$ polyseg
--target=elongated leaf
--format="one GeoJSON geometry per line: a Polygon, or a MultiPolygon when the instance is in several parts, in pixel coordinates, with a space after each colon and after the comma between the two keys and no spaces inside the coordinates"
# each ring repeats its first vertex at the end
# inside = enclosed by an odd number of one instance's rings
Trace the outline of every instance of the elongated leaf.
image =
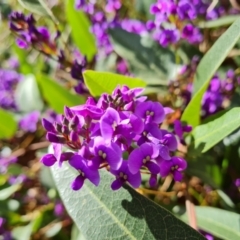
{"type": "Polygon", "coordinates": [[[33,224],[33,222],[30,222],[28,225],[24,226],[16,227],[12,230],[12,234],[15,240],[30,240],[32,232],[33,224]]]}
{"type": "Polygon", "coordinates": [[[42,91],[44,97],[47,102],[49,103],[50,107],[58,113],[62,113],[63,112],[63,108],[65,105],[68,106],[72,106],[79,105],[83,103],[84,103],[84,98],[78,95],[73,94],[68,90],[63,87],[56,82],[50,79],[49,77],[45,76],[38,76],[37,79],[38,82],[42,91]]]}
{"type": "Polygon", "coordinates": [[[135,76],[146,80],[150,84],[158,84],[167,85],[170,78],[174,78],[177,70],[177,66],[175,64],[175,57],[173,53],[169,49],[163,48],[159,45],[156,45],[152,39],[148,36],[142,36],[132,33],[130,33],[119,28],[109,29],[109,32],[114,49],[121,57],[127,60],[130,67],[135,76]]]}
{"type": "Polygon", "coordinates": [[[17,129],[17,123],[12,114],[0,108],[0,138],[8,138],[12,137],[17,129]]]}
{"type": "Polygon", "coordinates": [[[197,25],[201,28],[215,28],[228,25],[232,24],[239,16],[237,15],[228,15],[230,16],[225,16],[217,19],[208,21],[201,22],[197,25]]]}
{"type": "Polygon", "coordinates": [[[199,126],[194,129],[193,134],[195,141],[195,148],[201,148],[202,152],[206,152],[208,150],[220,141],[225,137],[235,130],[240,127],[240,107],[236,108],[234,108],[230,110],[225,113],[220,117],[212,121],[205,124],[199,126]]]}
{"type": "Polygon", "coordinates": [[[83,74],[85,83],[87,86],[90,92],[93,96],[99,96],[103,93],[112,93],[112,92],[117,86],[118,85],[126,85],[131,88],[140,87],[144,87],[147,85],[146,84],[143,80],[126,76],[121,75],[107,72],[100,72],[88,70],[86,70],[83,74]]]}
{"type": "Polygon", "coordinates": [[[57,22],[57,20],[53,14],[51,10],[47,5],[45,1],[46,0],[18,0],[19,3],[25,8],[31,12],[33,12],[37,14],[45,16],[49,16],[53,19],[56,24],[57,22]]]}
{"type": "Polygon", "coordinates": [[[8,198],[20,188],[20,185],[18,184],[14,184],[16,185],[12,185],[8,187],[1,190],[0,191],[0,201],[5,200],[8,198]]]}
{"type": "Polygon", "coordinates": [[[75,1],[73,0],[68,0],[66,7],[66,14],[68,22],[72,29],[72,30],[71,34],[74,41],[74,42],[79,49],[82,54],[87,56],[88,60],[91,60],[96,53],[97,51],[94,35],[90,32],[90,29],[91,25],[87,17],[84,12],[75,9],[74,4],[75,6],[75,1]]]}
{"type": "Polygon", "coordinates": [[[15,92],[15,97],[18,107],[19,110],[25,112],[29,112],[35,110],[41,111],[43,109],[44,105],[43,101],[40,94],[36,80],[34,76],[35,75],[26,75],[24,78],[18,85],[15,92]]]}
{"type": "Polygon", "coordinates": [[[203,58],[198,66],[194,81],[193,89],[194,87],[193,96],[191,101],[185,110],[182,116],[181,120],[186,122],[190,124],[195,127],[195,126],[199,125],[200,119],[200,114],[201,104],[202,98],[207,88],[212,77],[223,61],[226,57],[229,52],[237,42],[240,36],[240,18],[238,18],[228,29],[216,42],[203,58]]]}
{"type": "Polygon", "coordinates": [[[118,240],[139,239],[159,239],[205,239],[200,234],[173,216],[171,213],[147,199],[128,186],[117,191],[112,191],[110,185],[114,178],[107,171],[101,170],[101,182],[100,186],[96,187],[86,181],[82,189],[75,192],[70,188],[70,183],[78,174],[69,169],[68,165],[65,164],[60,168],[54,165],[51,169],[62,199],[70,215],[86,239],[114,239],[118,240]]]}
{"type": "MultiPolygon", "coordinates": [[[[227,211],[226,210],[222,210],[218,208],[206,207],[195,207],[197,218],[197,223],[199,228],[214,235],[222,239],[229,240],[236,240],[240,239],[240,215],[236,213],[227,211]]],[[[187,216],[185,213],[181,218],[187,222],[187,216]]]]}

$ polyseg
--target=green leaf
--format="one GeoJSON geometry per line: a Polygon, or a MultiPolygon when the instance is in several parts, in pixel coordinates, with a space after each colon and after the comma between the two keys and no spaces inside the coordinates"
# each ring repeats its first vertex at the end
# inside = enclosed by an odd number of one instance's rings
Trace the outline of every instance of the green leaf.
{"type": "Polygon", "coordinates": [[[71,34],[75,44],[83,55],[86,55],[88,60],[92,60],[97,51],[97,49],[94,35],[90,32],[91,23],[90,22],[87,17],[83,11],[77,10],[75,8],[75,1],[73,0],[68,0],[66,7],[66,14],[68,22],[72,29],[71,34]]]}
{"type": "Polygon", "coordinates": [[[34,76],[35,75],[30,74],[25,76],[24,77],[24,78],[17,86],[15,93],[15,97],[19,110],[23,112],[30,112],[34,110],[38,110],[39,111],[43,110],[44,104],[40,94],[36,80],[34,76]]]}
{"type": "Polygon", "coordinates": [[[65,89],[65,88],[56,82],[52,80],[48,77],[43,75],[37,77],[37,80],[43,95],[45,99],[53,110],[54,110],[58,113],[63,113],[63,110],[65,105],[70,107],[82,104],[85,102],[84,98],[78,95],[74,94],[71,93],[70,90],[65,89]]]}
{"type": "Polygon", "coordinates": [[[119,28],[109,29],[109,32],[114,49],[122,58],[126,59],[130,67],[132,73],[136,76],[146,80],[150,84],[159,84],[166,85],[169,83],[166,81],[174,77],[177,71],[177,67],[175,63],[175,57],[172,51],[166,48],[162,48],[161,46],[156,44],[148,35],[140,37],[140,35],[128,32],[119,28]]]}
{"type": "Polygon", "coordinates": [[[0,139],[2,139],[9,138],[13,136],[17,129],[17,123],[12,114],[0,108],[0,120],[1,118],[0,125],[0,139]]]}
{"type": "Polygon", "coordinates": [[[104,170],[100,170],[101,179],[101,183],[97,188],[86,180],[81,190],[77,191],[73,191],[70,186],[72,182],[78,174],[65,163],[61,168],[54,166],[51,168],[58,190],[68,212],[86,239],[122,239],[126,240],[131,239],[159,239],[157,240],[166,239],[180,239],[204,239],[204,237],[175,217],[168,211],[138,193],[128,185],[117,191],[112,191],[110,187],[111,183],[115,178],[104,170]]]}
{"type": "Polygon", "coordinates": [[[134,78],[117,74],[106,72],[99,72],[90,70],[86,70],[83,74],[84,80],[90,92],[93,96],[99,96],[103,93],[112,93],[112,92],[117,86],[118,85],[126,85],[131,88],[140,87],[145,87],[146,83],[142,80],[137,78],[134,78]]]}
{"type": "Polygon", "coordinates": [[[237,42],[240,36],[240,18],[238,18],[227,30],[215,43],[209,51],[205,54],[197,68],[197,69],[193,85],[193,95],[192,99],[185,110],[182,116],[181,120],[186,122],[194,127],[200,124],[200,113],[202,97],[207,89],[210,81],[212,77],[226,57],[229,52],[237,42]]]}
{"type": "MultiPolygon", "coordinates": [[[[195,207],[195,209],[197,217],[197,223],[199,228],[206,231],[207,232],[213,234],[213,235],[222,239],[230,240],[236,240],[240,239],[240,234],[239,225],[240,215],[236,213],[211,207],[195,207]]],[[[185,213],[181,218],[186,221],[187,221],[187,216],[185,213]]]]}
{"type": "Polygon", "coordinates": [[[33,224],[33,222],[30,222],[28,225],[19,227],[15,227],[12,231],[12,236],[13,236],[15,240],[30,240],[32,232],[33,224]]]}
{"type": "Polygon", "coordinates": [[[46,0],[18,0],[19,3],[25,8],[31,12],[33,12],[40,15],[46,16],[50,16],[54,21],[56,23],[58,22],[53,14],[51,10],[47,5],[45,1],[46,0]]]}
{"type": "Polygon", "coordinates": [[[17,184],[13,185],[12,185],[8,187],[1,190],[0,191],[0,201],[6,200],[8,198],[14,193],[18,190],[19,190],[19,189],[21,185],[17,184]]]}
{"type": "Polygon", "coordinates": [[[239,19],[239,16],[237,15],[227,15],[229,16],[225,16],[214,20],[199,22],[198,25],[201,28],[215,28],[228,25],[232,24],[238,17],[239,19]]]}
{"type": "Polygon", "coordinates": [[[212,121],[205,124],[199,126],[195,128],[192,134],[193,134],[195,140],[194,144],[196,148],[200,148],[202,153],[207,151],[208,150],[223,139],[240,126],[240,107],[236,108],[233,108],[226,112],[220,117],[212,121]]]}

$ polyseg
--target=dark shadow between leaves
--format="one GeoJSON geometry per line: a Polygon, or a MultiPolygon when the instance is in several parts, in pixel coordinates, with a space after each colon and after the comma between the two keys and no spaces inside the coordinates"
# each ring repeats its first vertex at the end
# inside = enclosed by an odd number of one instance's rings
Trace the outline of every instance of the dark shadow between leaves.
{"type": "MultiPolygon", "coordinates": [[[[174,239],[178,240],[185,239],[205,239],[203,236],[175,217],[167,210],[156,204],[150,200],[139,194],[133,189],[129,186],[125,185],[124,189],[130,193],[132,197],[132,201],[124,200],[122,202],[122,206],[129,214],[135,218],[145,219],[145,228],[148,228],[151,232],[154,238],[159,240],[174,239]]],[[[152,239],[152,237],[144,235],[142,239],[152,239]]]]}

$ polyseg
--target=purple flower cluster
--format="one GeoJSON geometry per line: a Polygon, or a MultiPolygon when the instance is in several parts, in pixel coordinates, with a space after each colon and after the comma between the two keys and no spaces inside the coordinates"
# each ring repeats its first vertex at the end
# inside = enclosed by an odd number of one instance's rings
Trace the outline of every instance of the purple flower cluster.
{"type": "Polygon", "coordinates": [[[17,84],[21,79],[22,76],[15,71],[14,70],[0,69],[0,107],[5,109],[12,110],[16,110],[17,108],[16,103],[14,97],[14,91],[17,84]]]}
{"type": "Polygon", "coordinates": [[[92,98],[88,98],[86,104],[69,108],[65,107],[61,122],[52,123],[43,118],[42,124],[47,131],[46,138],[53,143],[53,154],[47,154],[41,158],[41,162],[47,166],[51,166],[57,162],[60,166],[63,161],[68,161],[71,166],[77,170],[79,174],[72,183],[72,189],[79,190],[83,185],[86,178],[96,186],[100,183],[99,169],[105,168],[116,177],[111,186],[113,190],[118,190],[126,181],[135,188],[139,187],[141,183],[141,171],[145,169],[150,176],[149,181],[150,186],[155,186],[157,182],[157,176],[165,177],[171,173],[176,181],[182,181],[182,176],[181,172],[186,168],[187,164],[185,160],[172,154],[177,150],[177,140],[174,134],[160,128],[165,116],[169,112],[169,108],[165,108],[158,102],[154,102],[147,100],[145,96],[139,96],[144,90],[140,88],[130,89],[126,86],[122,86],[115,89],[111,95],[107,94],[103,94],[97,102],[92,98]],[[64,146],[70,148],[72,151],[62,152],[64,146]]]}
{"type": "Polygon", "coordinates": [[[211,19],[219,18],[218,17],[223,14],[223,7],[216,7],[209,11],[209,7],[212,1],[196,0],[192,1],[186,0],[182,0],[178,1],[172,0],[167,1],[163,0],[157,0],[156,3],[152,4],[150,8],[150,13],[155,16],[154,20],[149,20],[146,25],[148,30],[152,31],[153,38],[160,44],[165,47],[171,44],[177,43],[180,39],[184,39],[192,44],[202,42],[203,38],[199,28],[192,23],[198,18],[211,19]]]}
{"type": "MultiPolygon", "coordinates": [[[[208,88],[204,94],[202,101],[202,106],[201,113],[202,117],[206,117],[215,113],[227,107],[234,92],[236,87],[240,85],[240,77],[235,74],[234,70],[230,69],[226,73],[224,79],[218,75],[220,74],[215,74],[211,80],[208,88]]],[[[181,70],[177,81],[170,82],[169,88],[172,93],[176,92],[182,98],[184,102],[183,106],[185,106],[190,102],[191,98],[193,85],[192,83],[197,66],[199,62],[199,58],[195,56],[189,65],[185,65],[181,70]]]]}
{"type": "Polygon", "coordinates": [[[90,30],[95,36],[97,41],[97,45],[99,50],[99,54],[108,55],[113,52],[113,48],[110,41],[108,34],[108,28],[119,27],[129,32],[140,34],[146,32],[146,28],[145,23],[135,19],[123,18],[120,16],[119,11],[122,6],[121,0],[107,0],[106,5],[102,7],[96,1],[92,1],[76,0],[75,5],[76,9],[84,11],[89,17],[91,21],[92,25],[90,30]]]}
{"type": "Polygon", "coordinates": [[[22,13],[18,12],[14,12],[9,16],[10,24],[10,28],[17,36],[16,42],[19,47],[22,48],[27,48],[30,46],[32,46],[42,52],[48,55],[56,54],[57,50],[57,47],[55,41],[59,36],[59,32],[57,32],[55,38],[51,40],[51,36],[49,30],[45,27],[42,26],[38,27],[35,26],[36,22],[32,14],[28,16],[26,16],[22,13]]]}
{"type": "Polygon", "coordinates": [[[37,130],[37,124],[40,117],[40,112],[38,111],[35,111],[31,112],[27,114],[19,120],[19,128],[25,131],[34,132],[37,130]]]}

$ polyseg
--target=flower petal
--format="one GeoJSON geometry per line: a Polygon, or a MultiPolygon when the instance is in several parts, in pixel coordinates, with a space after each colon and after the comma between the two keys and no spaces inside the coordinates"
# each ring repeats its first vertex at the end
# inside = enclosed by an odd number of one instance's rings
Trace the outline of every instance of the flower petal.
{"type": "Polygon", "coordinates": [[[47,154],[43,156],[40,160],[45,166],[49,167],[53,165],[54,165],[54,164],[57,160],[55,156],[52,154],[47,154]]]}
{"type": "Polygon", "coordinates": [[[142,155],[142,151],[138,148],[139,149],[134,149],[130,154],[128,160],[129,171],[133,174],[137,173],[140,169],[143,163],[143,160],[144,156],[142,155]]]}
{"type": "Polygon", "coordinates": [[[127,175],[127,180],[134,188],[138,188],[140,186],[141,182],[141,175],[139,170],[136,174],[131,174],[130,171],[127,175]]]}
{"type": "Polygon", "coordinates": [[[74,191],[76,191],[80,189],[81,189],[81,188],[83,185],[85,178],[80,175],[79,176],[78,175],[72,183],[71,186],[74,191]]]}
{"type": "Polygon", "coordinates": [[[121,187],[122,187],[123,182],[118,179],[117,179],[113,181],[111,185],[112,190],[117,190],[121,187]]]}
{"type": "Polygon", "coordinates": [[[152,174],[158,174],[160,171],[160,167],[155,163],[151,161],[149,163],[148,161],[145,165],[149,170],[152,174]]]}

